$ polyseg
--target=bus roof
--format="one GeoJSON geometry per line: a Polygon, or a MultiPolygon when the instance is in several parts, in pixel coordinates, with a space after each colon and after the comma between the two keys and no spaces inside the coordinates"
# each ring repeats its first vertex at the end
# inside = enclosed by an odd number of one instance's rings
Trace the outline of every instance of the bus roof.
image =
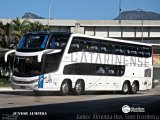
{"type": "Polygon", "coordinates": [[[24,34],[50,34],[53,35],[51,34],[62,35],[71,35],[71,33],[67,32],[59,32],[45,31],[38,31],[34,32],[28,32],[24,34]]]}
{"type": "Polygon", "coordinates": [[[72,34],[72,36],[80,37],[84,37],[97,39],[111,41],[118,42],[127,43],[139,45],[150,46],[152,46],[152,44],[145,43],[139,42],[129,41],[120,39],[108,38],[101,37],[95,36],[91,36],[82,34],[78,34],[74,33],[76,34],[72,34]]]}
{"type": "Polygon", "coordinates": [[[64,32],[59,32],[45,31],[39,31],[35,32],[28,32],[24,34],[49,34],[53,35],[51,34],[62,35],[70,35],[78,37],[84,37],[97,39],[111,41],[118,42],[127,43],[139,45],[150,46],[154,46],[152,44],[139,42],[131,41],[124,40],[120,39],[111,38],[107,37],[109,38],[105,37],[107,38],[97,36],[93,36],[81,34],[76,33],[64,32]]]}

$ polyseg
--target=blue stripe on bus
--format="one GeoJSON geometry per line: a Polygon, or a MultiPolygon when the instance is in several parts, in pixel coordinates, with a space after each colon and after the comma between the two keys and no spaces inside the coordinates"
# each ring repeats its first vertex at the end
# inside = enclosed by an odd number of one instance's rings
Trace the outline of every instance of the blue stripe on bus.
{"type": "Polygon", "coordinates": [[[25,40],[24,36],[23,35],[18,46],[18,48],[21,48],[25,40]]]}
{"type": "Polygon", "coordinates": [[[47,41],[48,37],[48,35],[46,35],[44,39],[43,44],[42,43],[41,48],[45,48],[45,45],[47,41]]]}
{"type": "Polygon", "coordinates": [[[45,75],[39,75],[38,86],[38,88],[43,88],[44,76],[45,75]]]}

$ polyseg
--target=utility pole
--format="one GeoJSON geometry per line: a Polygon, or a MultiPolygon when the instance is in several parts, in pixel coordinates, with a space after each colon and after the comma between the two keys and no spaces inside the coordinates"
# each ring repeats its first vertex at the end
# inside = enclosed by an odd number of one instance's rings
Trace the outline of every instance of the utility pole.
{"type": "Polygon", "coordinates": [[[49,24],[51,16],[51,10],[52,0],[50,0],[48,12],[48,27],[49,25],[49,24]]]}
{"type": "Polygon", "coordinates": [[[143,41],[143,30],[144,32],[143,27],[143,9],[138,9],[136,10],[141,11],[141,33],[142,43],[143,41]]]}
{"type": "Polygon", "coordinates": [[[121,0],[119,0],[119,23],[121,23],[121,0]]]}

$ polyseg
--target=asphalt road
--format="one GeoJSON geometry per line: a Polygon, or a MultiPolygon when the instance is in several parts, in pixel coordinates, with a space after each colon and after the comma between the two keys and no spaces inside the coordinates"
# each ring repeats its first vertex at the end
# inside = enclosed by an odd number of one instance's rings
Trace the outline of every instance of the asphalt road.
{"type": "Polygon", "coordinates": [[[47,119],[58,120],[62,119],[67,120],[67,119],[71,120],[78,119],[130,119],[160,119],[160,87],[158,84],[158,86],[151,90],[143,91],[141,91],[134,95],[125,95],[118,93],[109,92],[103,93],[86,93],[85,95],[77,96],[58,96],[52,93],[43,94],[42,96],[34,96],[34,94],[30,91],[20,91],[0,92],[0,113],[2,120],[6,120],[8,118],[13,120],[13,119],[17,120],[26,119],[47,119]],[[122,112],[122,106],[125,106],[123,105],[127,105],[133,110],[128,113],[126,113],[126,114],[122,112]],[[142,109],[143,111],[140,110],[142,109]]]}

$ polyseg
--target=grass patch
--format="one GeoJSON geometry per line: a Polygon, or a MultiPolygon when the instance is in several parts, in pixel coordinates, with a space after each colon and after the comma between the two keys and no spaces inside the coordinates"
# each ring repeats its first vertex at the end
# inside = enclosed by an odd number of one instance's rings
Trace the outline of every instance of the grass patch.
{"type": "Polygon", "coordinates": [[[9,77],[0,77],[0,87],[10,87],[11,86],[11,82],[9,81],[9,77]]]}

